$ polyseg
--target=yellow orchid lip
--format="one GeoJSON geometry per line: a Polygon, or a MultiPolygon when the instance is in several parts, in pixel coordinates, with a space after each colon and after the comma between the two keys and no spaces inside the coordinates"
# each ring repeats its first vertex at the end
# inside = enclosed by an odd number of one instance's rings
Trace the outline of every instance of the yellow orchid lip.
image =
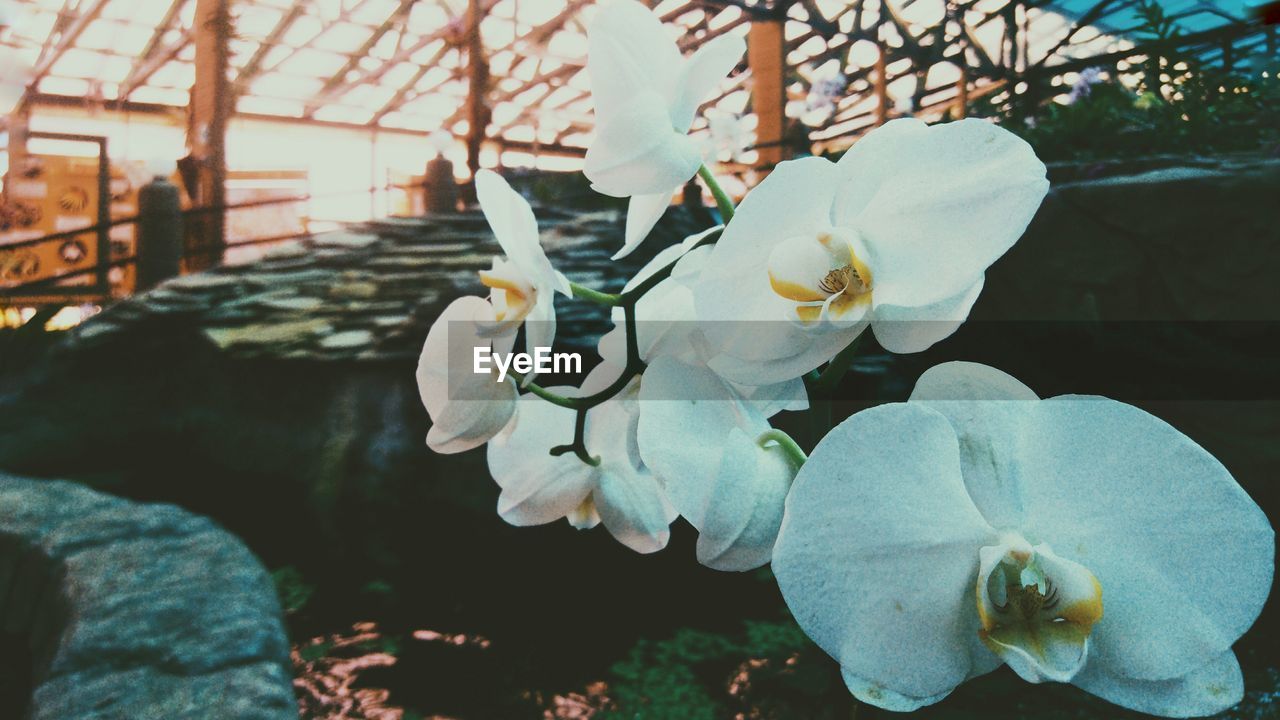
{"type": "Polygon", "coordinates": [[[1018,535],[1004,538],[1002,545],[983,548],[981,552],[981,568],[976,581],[975,594],[980,626],[978,633],[983,643],[1029,681],[1068,681],[1083,667],[1088,648],[1088,640],[1094,626],[1102,617],[1102,590],[1097,578],[1083,566],[1055,555],[1047,545],[1032,546],[1018,535]]]}
{"type": "Polygon", "coordinates": [[[779,244],[770,257],[768,271],[771,288],[779,296],[796,303],[795,312],[798,319],[805,324],[814,323],[825,317],[839,321],[870,302],[872,290],[872,272],[858,255],[847,230],[833,229],[811,235],[790,238],[779,244]]]}
{"type": "Polygon", "coordinates": [[[537,291],[520,277],[513,266],[507,261],[495,258],[493,266],[490,270],[482,270],[478,273],[481,283],[492,290],[490,298],[495,310],[495,319],[505,327],[510,324],[522,322],[532,309],[537,291]]]}

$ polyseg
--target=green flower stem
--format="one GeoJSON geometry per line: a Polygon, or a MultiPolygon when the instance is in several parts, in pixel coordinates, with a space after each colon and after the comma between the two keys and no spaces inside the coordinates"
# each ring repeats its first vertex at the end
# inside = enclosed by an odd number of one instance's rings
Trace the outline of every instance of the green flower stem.
{"type": "Polygon", "coordinates": [[[572,451],[585,464],[595,467],[600,465],[600,457],[590,455],[585,446],[585,427],[587,411],[583,409],[578,409],[575,423],[575,435],[572,443],[551,448],[550,452],[551,456],[559,456],[572,451]]]}
{"type": "Polygon", "coordinates": [[[574,297],[580,298],[598,304],[611,307],[622,304],[622,296],[615,294],[602,292],[574,282],[570,282],[571,289],[574,297]]]}
{"type": "Polygon", "coordinates": [[[732,219],[735,211],[734,205],[730,197],[721,187],[705,164],[700,166],[698,174],[711,192],[714,197],[723,220],[726,224],[732,219]]]}
{"type": "MultiPolygon", "coordinates": [[[[609,307],[622,307],[625,317],[627,361],[622,373],[611,385],[597,393],[581,397],[567,397],[546,389],[517,372],[508,373],[525,390],[553,404],[577,412],[573,443],[551,447],[551,454],[557,456],[572,452],[585,463],[592,466],[599,466],[600,459],[588,453],[584,440],[586,416],[588,410],[618,395],[633,379],[641,374],[646,367],[639,350],[636,310],[636,302],[670,275],[678,259],[651,275],[635,287],[621,294],[604,293],[575,283],[570,283],[574,296],[609,307]]],[[[718,238],[718,234],[711,234],[694,247],[700,247],[714,243],[718,238]]]]}
{"type": "Polygon", "coordinates": [[[778,429],[771,429],[761,434],[756,441],[758,446],[763,448],[769,443],[774,443],[783,450],[794,469],[799,470],[807,460],[807,455],[793,439],[786,433],[778,429]]]}
{"type": "Polygon", "coordinates": [[[830,397],[839,386],[840,382],[849,369],[853,358],[857,354],[863,336],[859,335],[855,340],[832,359],[811,386],[812,393],[820,397],[830,397]]]}

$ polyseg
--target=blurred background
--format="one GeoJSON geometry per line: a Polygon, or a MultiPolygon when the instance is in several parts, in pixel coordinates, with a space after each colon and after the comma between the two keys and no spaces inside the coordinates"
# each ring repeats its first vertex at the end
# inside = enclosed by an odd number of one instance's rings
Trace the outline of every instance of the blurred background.
{"type": "MultiPolygon", "coordinates": [[[[626,205],[592,193],[579,172],[594,130],[585,59],[594,2],[574,0],[0,0],[0,670],[0,717],[121,718],[837,718],[886,716],[851,701],[835,667],[793,624],[767,569],[741,575],[712,572],[694,562],[692,529],[678,521],[667,551],[639,557],[599,531],[505,526],[481,451],[449,457],[430,455],[412,371],[428,327],[451,298],[480,292],[476,274],[498,250],[468,184],[478,168],[497,168],[534,203],[551,260],[575,281],[614,291],[657,250],[719,220],[701,186],[687,186],[640,253],[616,264],[626,205]]],[[[970,323],[921,356],[890,356],[868,341],[833,410],[836,419],[873,403],[902,400],[922,370],[950,358],[988,362],[1012,373],[1043,395],[1096,392],[1137,404],[1178,426],[1220,458],[1273,519],[1277,514],[1280,276],[1280,6],[1252,0],[669,0],[652,5],[686,54],[724,33],[747,39],[745,59],[704,106],[692,132],[723,185],[739,199],[781,161],[810,154],[836,158],[865,133],[897,117],[990,119],[1025,138],[1048,164],[1053,189],[1023,240],[992,268],[970,323]]],[[[931,717],[1133,717],[1068,686],[1028,686],[1001,669],[922,713],[931,717]]],[[[1249,696],[1230,718],[1280,717],[1275,608],[1238,644],[1249,696]]],[[[559,344],[590,353],[609,318],[580,303],[562,303],[559,344]]]]}

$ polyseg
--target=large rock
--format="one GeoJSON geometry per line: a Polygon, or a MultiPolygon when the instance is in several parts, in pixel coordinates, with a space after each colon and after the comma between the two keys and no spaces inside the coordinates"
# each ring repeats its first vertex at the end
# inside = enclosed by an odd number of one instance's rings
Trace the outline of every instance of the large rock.
{"type": "MultiPolygon", "coordinates": [[[[0,610],[6,632],[25,638],[32,657],[35,689],[28,712],[34,720],[159,720],[223,718],[278,720],[297,717],[285,636],[273,584],[254,556],[240,542],[210,521],[170,506],[138,504],[104,495],[75,484],[0,476],[0,597],[7,597],[0,610]]],[[[16,709],[0,708],[6,718],[16,709]]]]}

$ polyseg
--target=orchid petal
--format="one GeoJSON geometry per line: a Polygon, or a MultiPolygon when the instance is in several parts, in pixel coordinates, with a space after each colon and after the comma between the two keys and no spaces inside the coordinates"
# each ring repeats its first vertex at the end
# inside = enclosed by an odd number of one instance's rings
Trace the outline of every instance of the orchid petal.
{"type": "Polygon", "coordinates": [[[991,544],[997,535],[969,499],[961,474],[960,451],[954,430],[943,416],[916,403],[882,405],[859,413],[840,424],[819,443],[795,479],[773,557],[773,569],[785,599],[805,633],[839,661],[846,673],[906,697],[927,698],[950,691],[977,669],[972,650],[978,624],[972,598],[979,548],[991,544]]]}
{"type": "Polygon", "coordinates": [[[875,303],[873,313],[872,329],[880,345],[888,351],[901,354],[921,352],[951,335],[966,319],[972,306],[983,288],[985,276],[980,276],[977,282],[957,295],[926,306],[906,307],[875,303]]]}
{"type": "Polygon", "coordinates": [[[1213,456],[1167,423],[1135,407],[1103,398],[1067,396],[1038,403],[1019,439],[1022,460],[1016,474],[1028,526],[1065,556],[1076,558],[1096,575],[1107,595],[1107,616],[1097,625],[1091,643],[1091,662],[1138,680],[1165,680],[1183,676],[1229,649],[1257,617],[1268,595],[1274,569],[1274,534],[1265,515],[1213,456]]]}
{"type": "Polygon", "coordinates": [[[638,93],[617,113],[597,116],[596,136],[585,157],[584,172],[597,192],[616,197],[666,193],[681,186],[696,173],[702,162],[701,155],[694,140],[672,129],[663,101],[655,91],[638,93]]]}
{"type": "Polygon", "coordinates": [[[837,204],[835,225],[855,227],[863,235],[872,255],[867,261],[875,270],[876,302],[904,307],[925,306],[956,296],[975,284],[988,267],[1014,244],[1034,216],[1048,188],[1044,166],[1027,143],[1011,133],[983,120],[970,119],[932,126],[922,131],[915,122],[885,125],[883,142],[872,133],[863,141],[872,148],[841,161],[840,172],[853,183],[840,191],[849,197],[837,204]]]}
{"type": "Polygon", "coordinates": [[[736,398],[725,382],[709,370],[684,364],[671,357],[658,357],[647,368],[641,380],[640,393],[641,407],[638,428],[639,449],[645,464],[666,483],[667,493],[677,511],[698,529],[702,528],[721,465],[730,429],[740,428],[753,438],[770,429],[764,417],[736,398]],[[689,438],[698,438],[698,442],[690,442],[689,438]]]}
{"type": "MultiPolygon", "coordinates": [[[[526,395],[520,402],[519,414],[513,428],[488,445],[488,463],[491,475],[502,489],[498,506],[499,515],[509,523],[520,526],[550,523],[574,512],[592,492],[595,469],[571,454],[552,456],[548,450],[572,437],[575,418],[574,411],[548,403],[532,395],[526,395]]],[[[573,388],[553,388],[555,392],[572,393],[573,388]]]]}
{"type": "MultiPolygon", "coordinates": [[[[966,401],[1035,400],[1039,399],[1035,392],[1011,375],[990,366],[971,362],[953,361],[933,366],[919,377],[910,396],[911,401],[925,402],[966,401]]],[[[933,406],[946,414],[945,409],[949,405],[933,406]]]]}
{"type": "Polygon", "coordinates": [[[612,259],[616,260],[626,257],[644,241],[669,207],[674,196],[674,189],[664,193],[633,195],[629,202],[623,248],[613,255],[612,259]]]}
{"type": "Polygon", "coordinates": [[[1135,680],[1113,673],[1100,664],[1091,662],[1074,678],[1073,683],[1090,693],[1118,705],[1147,714],[1176,718],[1203,717],[1218,714],[1238,704],[1244,697],[1244,685],[1240,667],[1234,653],[1227,651],[1185,675],[1173,679],[1154,681],[1135,680]]]}
{"type": "Polygon", "coordinates": [[[670,538],[670,523],[677,517],[656,478],[647,473],[604,471],[600,475],[595,497],[597,510],[606,529],[620,542],[639,553],[651,553],[665,548],[670,538]]]}
{"type": "Polygon", "coordinates": [[[683,132],[688,132],[699,108],[743,59],[746,52],[746,42],[741,36],[731,34],[718,37],[704,44],[686,60],[677,78],[671,103],[670,121],[673,127],[683,132]]]}
{"type": "Polygon", "coordinates": [[[547,348],[553,347],[557,326],[553,295],[546,293],[539,293],[533,307],[525,319],[525,330],[526,352],[532,356],[538,347],[547,348]]]}
{"type": "Polygon", "coordinates": [[[777,447],[762,448],[742,430],[736,427],[731,429],[725,442],[719,470],[713,484],[697,544],[697,559],[704,565],[721,571],[747,571],[769,563],[782,519],[785,499],[796,472],[789,458],[777,447]]]}
{"type": "Polygon", "coordinates": [[[672,87],[681,67],[682,59],[673,38],[652,11],[634,0],[613,0],[601,4],[588,29],[588,55],[587,70],[591,84],[592,96],[597,114],[619,111],[639,92],[656,91],[665,95],[672,87]]]}
{"type": "Polygon", "coordinates": [[[850,692],[860,701],[889,711],[905,713],[914,711],[945,699],[952,692],[952,688],[928,697],[917,697],[909,696],[890,690],[882,685],[870,682],[857,676],[842,668],[842,677],[850,692]]]}
{"type": "Polygon", "coordinates": [[[1010,401],[926,402],[947,416],[960,437],[968,492],[989,522],[1000,527],[1027,527],[1064,557],[1086,566],[1100,581],[1107,598],[1107,613],[1090,635],[1090,663],[1139,681],[1179,678],[1225,651],[1256,619],[1272,583],[1275,536],[1264,514],[1216,459],[1180,432],[1140,409],[1104,398],[1067,396],[1042,402],[1010,401]]]}
{"type": "MultiPolygon", "coordinates": [[[[503,430],[516,410],[517,393],[513,380],[498,382],[495,374],[474,374],[474,347],[490,347],[490,341],[482,337],[477,324],[493,323],[493,309],[483,298],[468,296],[456,300],[443,311],[429,330],[418,365],[416,376],[421,398],[434,423],[427,436],[428,445],[435,451],[444,454],[463,452],[482,445],[503,430]]],[[[505,342],[515,336],[507,335],[505,342]]]]}

